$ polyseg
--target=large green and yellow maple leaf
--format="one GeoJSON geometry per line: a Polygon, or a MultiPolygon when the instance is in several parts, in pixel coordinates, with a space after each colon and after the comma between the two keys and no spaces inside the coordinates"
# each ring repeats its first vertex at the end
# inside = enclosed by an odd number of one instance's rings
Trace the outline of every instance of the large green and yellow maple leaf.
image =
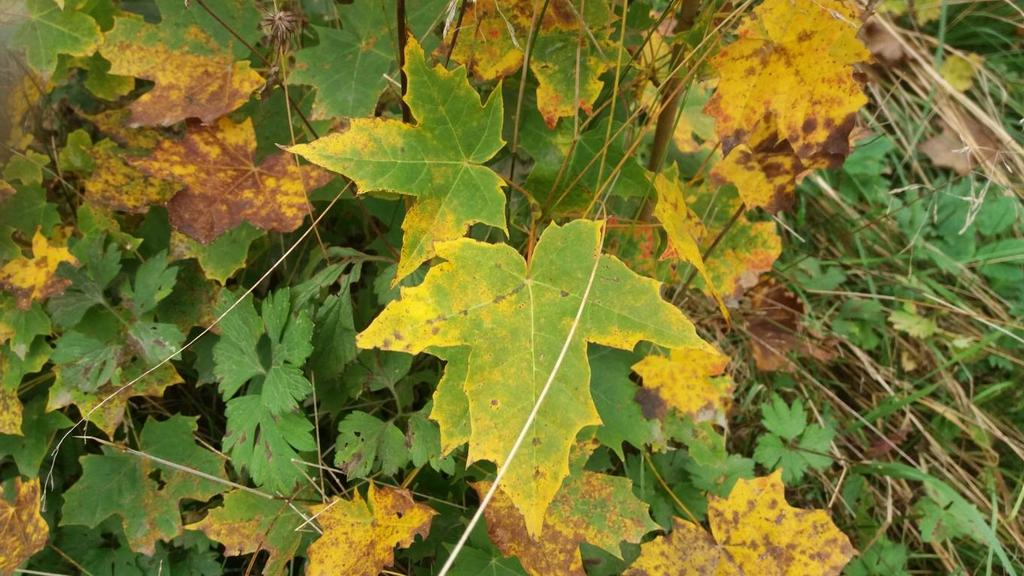
{"type": "Polygon", "coordinates": [[[454,347],[469,351],[463,355],[446,353],[448,368],[465,376],[444,381],[435,398],[432,416],[444,430],[454,421],[469,438],[469,461],[490,460],[502,465],[551,374],[555,372],[549,392],[518,456],[511,462],[501,488],[520,511],[531,535],[542,531],[545,513],[569,471],[569,452],[580,429],[601,423],[589,390],[588,342],[630,350],[642,339],[671,348],[698,346],[701,342],[693,326],[680,311],[660,298],[658,282],[634,274],[619,259],[601,254],[602,223],[578,219],[563,226],[552,225],[543,234],[528,263],[509,245],[493,245],[466,239],[437,244],[438,255],[447,261],[431,269],[420,286],[403,289],[399,300],[391,303],[357,339],[358,346],[414,353],[454,347]],[[583,314],[569,340],[575,318],[585,295],[583,314]],[[570,343],[559,367],[560,354],[567,339],[570,343]],[[463,391],[451,390],[462,383],[463,391]]]}
{"type": "Polygon", "coordinates": [[[314,163],[343,174],[355,182],[360,192],[387,191],[416,197],[416,202],[408,211],[402,226],[405,233],[395,282],[406,276],[435,254],[434,243],[460,238],[473,223],[484,223],[506,231],[503,185],[501,178],[483,164],[494,156],[504,145],[501,135],[503,110],[500,89],[496,89],[481,107],[479,97],[467,80],[463,68],[452,71],[429,66],[418,43],[410,38],[406,48],[406,73],[410,83],[405,100],[417,122],[415,126],[389,119],[354,119],[346,131],[325,136],[311,143],[294,146],[289,150],[314,163]]]}

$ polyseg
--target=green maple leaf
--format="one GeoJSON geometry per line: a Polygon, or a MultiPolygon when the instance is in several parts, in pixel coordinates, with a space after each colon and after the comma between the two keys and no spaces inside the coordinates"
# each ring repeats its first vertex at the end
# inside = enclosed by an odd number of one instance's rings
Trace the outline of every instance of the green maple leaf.
{"type": "Polygon", "coordinates": [[[505,231],[505,201],[501,178],[483,164],[503,147],[501,88],[496,88],[483,106],[461,67],[453,71],[429,66],[418,43],[410,38],[406,50],[406,72],[409,85],[406,101],[417,122],[415,126],[388,119],[354,119],[347,131],[328,135],[311,143],[295,146],[289,149],[314,163],[347,176],[357,184],[360,192],[387,191],[416,197],[417,201],[406,213],[402,227],[405,232],[396,279],[402,279],[435,254],[435,243],[462,237],[471,224],[481,222],[505,231]]]}
{"type": "Polygon", "coordinates": [[[37,476],[48,447],[56,431],[73,424],[65,415],[58,411],[46,412],[46,395],[41,395],[24,404],[21,428],[21,435],[0,434],[0,459],[10,455],[15,462],[21,475],[32,478],[37,476]]]}
{"type": "MultiPolygon", "coordinates": [[[[183,533],[178,502],[183,499],[206,500],[222,490],[221,484],[143,457],[104,447],[102,455],[87,455],[82,458],[82,476],[64,495],[62,524],[95,527],[112,515],[120,515],[131,549],[152,556],[157,540],[169,540],[183,533]]],[[[196,428],[196,418],[176,415],[162,422],[149,419],[142,430],[139,450],[149,455],[191,468],[215,477],[223,477],[223,464],[215,454],[198,446],[192,438],[196,428]]]]}
{"type": "Polygon", "coordinates": [[[625,197],[647,195],[651,190],[649,173],[627,154],[627,131],[620,122],[601,121],[581,134],[576,134],[572,123],[563,123],[553,130],[547,127],[538,114],[528,114],[524,122],[522,147],[535,161],[524,186],[541,204],[543,208],[553,214],[580,213],[586,210],[599,192],[625,197]]]}
{"type": "Polygon", "coordinates": [[[631,368],[641,357],[625,351],[594,347],[589,355],[592,370],[591,393],[602,422],[596,433],[598,440],[610,448],[624,461],[623,443],[628,443],[637,448],[641,449],[657,440],[661,434],[660,426],[658,420],[649,420],[644,417],[641,407],[635,400],[636,393],[642,388],[630,379],[631,368]]]}
{"type": "Polygon", "coordinates": [[[213,509],[204,519],[187,528],[204,532],[209,538],[225,545],[225,555],[232,556],[254,553],[264,549],[269,553],[263,573],[269,575],[283,574],[302,541],[303,533],[298,529],[304,518],[292,510],[287,500],[271,500],[239,489],[225,494],[223,506],[213,509]]]}
{"type": "Polygon", "coordinates": [[[338,7],[342,29],[313,26],[319,39],[318,45],[298,51],[295,56],[295,67],[289,76],[289,83],[316,86],[317,94],[313,106],[313,117],[319,119],[335,117],[355,117],[372,115],[378,99],[387,84],[386,75],[390,70],[395,57],[394,43],[389,25],[393,25],[393,11],[385,12],[386,6],[375,0],[358,0],[354,3],[338,7]]]}
{"type": "MultiPolygon", "coordinates": [[[[352,3],[341,5],[337,8],[341,29],[314,26],[320,44],[299,50],[295,55],[295,67],[288,76],[289,83],[315,86],[317,91],[312,110],[314,119],[372,116],[378,100],[389,83],[387,75],[392,71],[396,60],[394,20],[395,1],[357,0],[352,3]]],[[[445,4],[438,0],[425,0],[418,3],[407,16],[409,28],[414,38],[423,36],[445,4]]]]}
{"type": "Polygon", "coordinates": [[[378,471],[385,476],[392,476],[408,462],[409,454],[403,433],[391,422],[385,422],[363,411],[356,411],[347,415],[338,425],[339,432],[335,462],[350,477],[365,478],[372,472],[378,471]]]}
{"type": "Polygon", "coordinates": [[[466,376],[441,382],[446,389],[463,385],[464,404],[458,401],[459,394],[438,389],[431,417],[441,425],[443,443],[450,439],[445,430],[453,420],[456,427],[469,423],[469,461],[490,460],[502,465],[561,354],[593,270],[593,281],[581,319],[522,450],[509,469],[501,488],[523,514],[531,534],[539,534],[546,510],[569,471],[569,452],[581,428],[602,423],[590,395],[590,368],[587,357],[587,342],[631,350],[642,339],[667,347],[696,346],[701,342],[690,322],[677,309],[661,299],[658,282],[636,275],[617,259],[601,254],[602,223],[580,219],[564,226],[552,225],[543,233],[529,265],[512,247],[462,239],[438,244],[438,256],[448,261],[431,269],[420,286],[405,289],[357,339],[358,346],[410,352],[426,351],[448,357],[447,369],[466,376]],[[464,347],[466,354],[435,353],[436,348],[464,347]]]}
{"type": "MultiPolygon", "coordinates": [[[[54,204],[47,202],[45,192],[41,187],[34,185],[14,186],[15,193],[0,202],[0,232],[6,228],[12,228],[20,231],[27,237],[31,237],[38,226],[44,234],[49,236],[50,232],[54,226],[60,223],[60,217],[54,204]]],[[[0,180],[0,190],[4,183],[0,180]]]]}
{"type": "Polygon", "coordinates": [[[15,32],[11,40],[11,47],[24,49],[27,63],[36,71],[47,77],[55,71],[59,53],[74,56],[89,56],[94,52],[101,40],[100,28],[91,17],[70,7],[63,9],[52,0],[26,0],[25,5],[27,9],[26,19],[15,32]]]}

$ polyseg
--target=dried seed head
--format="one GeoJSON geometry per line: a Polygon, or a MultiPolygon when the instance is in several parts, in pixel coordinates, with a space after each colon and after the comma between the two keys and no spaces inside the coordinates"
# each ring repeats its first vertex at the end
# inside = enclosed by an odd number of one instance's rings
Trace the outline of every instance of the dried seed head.
{"type": "Polygon", "coordinates": [[[275,7],[264,12],[260,24],[263,33],[269,40],[275,48],[281,48],[287,46],[291,37],[296,33],[300,26],[301,22],[301,17],[297,14],[288,10],[280,9],[275,7]]]}

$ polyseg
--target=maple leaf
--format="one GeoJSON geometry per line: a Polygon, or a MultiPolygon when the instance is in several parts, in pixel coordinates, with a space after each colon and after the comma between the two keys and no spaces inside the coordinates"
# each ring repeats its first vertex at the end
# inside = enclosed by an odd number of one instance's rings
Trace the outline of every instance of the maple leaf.
{"type": "Polygon", "coordinates": [[[16,389],[9,389],[5,386],[0,386],[0,434],[12,435],[21,433],[23,413],[23,408],[16,389]]]}
{"type": "Polygon", "coordinates": [[[32,258],[21,256],[6,263],[0,270],[0,286],[9,291],[16,297],[19,309],[28,309],[33,302],[45,300],[51,296],[61,294],[71,282],[57,275],[58,266],[62,263],[77,265],[78,261],[63,244],[50,242],[38,229],[32,237],[32,258]]]}
{"type": "Polygon", "coordinates": [[[263,85],[263,79],[251,68],[247,60],[240,60],[248,51],[231,33],[239,33],[251,46],[257,38],[259,13],[242,0],[211,0],[208,6],[225,21],[219,22],[202,10],[190,10],[183,3],[172,0],[156,0],[161,16],[160,24],[151,24],[134,15],[117,16],[114,20],[114,27],[106,33],[99,53],[111,63],[109,72],[114,75],[135,77],[154,81],[154,88],[130,104],[131,124],[137,126],[171,125],[187,118],[197,118],[209,123],[245,103],[253,91],[263,85]]]}
{"type": "MultiPolygon", "coordinates": [[[[68,366],[58,366],[56,370],[58,376],[57,381],[50,389],[46,406],[46,410],[58,410],[73,404],[77,406],[81,414],[111,437],[124,421],[124,415],[132,398],[144,397],[157,398],[162,397],[166,388],[184,381],[172,365],[167,364],[156,370],[134,386],[125,391],[119,391],[121,381],[132,379],[150,367],[143,362],[136,361],[124,369],[123,373],[117,383],[109,382],[95,389],[83,390],[80,382],[66,376],[68,366]]],[[[98,361],[94,355],[88,355],[81,360],[82,368],[87,369],[90,362],[103,363],[107,358],[98,361]]],[[[104,350],[108,344],[98,341],[95,345],[104,350]]],[[[116,354],[110,361],[116,365],[116,354]]]]}
{"type": "MultiPolygon", "coordinates": [[[[82,476],[64,495],[62,524],[95,527],[111,515],[120,516],[132,550],[153,555],[157,540],[169,540],[183,534],[178,501],[184,499],[205,500],[222,491],[220,484],[155,461],[105,446],[102,455],[90,454],[81,458],[82,476]],[[117,490],[110,490],[112,478],[117,478],[117,490]]],[[[149,455],[186,466],[214,477],[223,477],[223,463],[215,454],[197,446],[192,437],[196,429],[196,418],[175,415],[162,422],[148,420],[142,429],[139,450],[149,455]]]]}
{"type": "Polygon", "coordinates": [[[708,507],[710,534],[694,524],[677,519],[673,520],[673,532],[642,546],[640,557],[627,572],[627,576],[644,576],[667,573],[693,575],[765,574],[775,576],[796,576],[805,574],[838,575],[856,552],[847,537],[834,525],[826,511],[793,508],[786,501],[780,472],[769,476],[738,481],[727,498],[710,496],[708,507]]]}
{"type": "Polygon", "coordinates": [[[389,119],[354,119],[347,131],[328,135],[311,143],[293,146],[289,150],[317,164],[346,175],[356,183],[361,193],[378,190],[414,196],[418,199],[406,214],[402,226],[405,233],[395,282],[402,279],[435,254],[435,243],[462,237],[471,224],[479,222],[507,231],[505,221],[505,201],[501,178],[483,164],[503,147],[501,88],[494,90],[484,105],[466,79],[464,70],[447,71],[441,66],[429,67],[418,43],[410,39],[406,48],[406,74],[409,80],[409,89],[405,99],[418,124],[413,126],[389,119]]]}
{"type": "Polygon", "coordinates": [[[663,417],[667,408],[672,408],[696,422],[710,421],[722,426],[726,425],[726,415],[732,403],[732,392],[735,385],[730,376],[722,375],[729,363],[730,358],[709,345],[697,348],[673,349],[669,356],[649,355],[633,366],[633,370],[643,378],[644,393],[638,397],[648,417],[663,417]]]}
{"type": "MultiPolygon", "coordinates": [[[[63,54],[74,56],[90,56],[100,43],[102,36],[99,27],[92,17],[70,7],[59,6],[52,0],[25,0],[24,5],[25,10],[24,20],[11,37],[11,48],[24,48],[27,63],[37,72],[47,77],[54,73],[58,62],[58,55],[63,54]]],[[[4,10],[3,18],[12,17],[7,12],[15,4],[6,4],[4,10]]]]}
{"type": "MultiPolygon", "coordinates": [[[[295,66],[288,76],[289,84],[304,84],[314,86],[317,91],[312,110],[313,119],[369,116],[373,115],[378,99],[389,83],[388,73],[392,71],[396,54],[394,23],[395,1],[357,0],[349,4],[340,5],[336,10],[341,29],[313,25],[320,44],[295,52],[295,66]]],[[[422,0],[407,8],[407,27],[412,37],[423,37],[436,22],[436,16],[445,8],[444,0],[422,0]]]]}
{"type": "MultiPolygon", "coordinates": [[[[613,66],[614,46],[609,39],[612,16],[606,0],[575,2],[571,0],[556,0],[546,3],[536,0],[516,0],[510,1],[481,0],[466,9],[452,55],[455,61],[465,63],[478,79],[487,80],[503,78],[516,72],[522,65],[525,48],[535,14],[545,4],[546,9],[537,34],[529,68],[538,79],[537,106],[548,126],[554,128],[559,118],[571,116],[580,108],[589,114],[603,87],[600,76],[613,66]]],[[[454,29],[447,40],[454,41],[454,29]]]]}
{"type": "Polygon", "coordinates": [[[237,124],[228,118],[221,118],[214,125],[189,129],[181,140],[163,139],[149,157],[129,158],[131,164],[150,176],[179,182],[185,187],[171,199],[167,206],[171,224],[176,229],[205,244],[245,221],[265,230],[288,232],[298,229],[308,212],[307,193],[325,184],[331,178],[328,173],[312,166],[299,166],[288,154],[281,152],[269,156],[257,165],[255,161],[256,141],[252,120],[248,118],[237,124]]]}
{"type": "MultiPolygon", "coordinates": [[[[551,504],[545,516],[543,530],[536,539],[528,531],[522,516],[507,496],[499,490],[485,513],[490,538],[504,555],[517,557],[529,575],[541,576],[554,574],[570,576],[585,576],[579,546],[584,542],[598,547],[621,559],[620,542],[638,543],[645,534],[659,527],[648,514],[648,505],[633,495],[631,481],[627,478],[579,470],[567,479],[551,504]]],[[[473,484],[481,499],[491,485],[487,481],[473,484]]]]}
{"type": "Polygon", "coordinates": [[[714,249],[704,261],[710,281],[698,280],[706,292],[716,291],[725,300],[732,301],[738,298],[748,289],[757,284],[761,273],[770,270],[782,251],[781,239],[776,230],[776,223],[768,221],[753,222],[744,214],[739,214],[730,227],[730,222],[742,203],[732,187],[711,188],[707,186],[693,189],[693,198],[687,198],[694,212],[701,215],[706,232],[700,243],[702,254],[718,239],[714,249]]]}
{"type": "Polygon", "coordinates": [[[595,350],[592,346],[589,357],[592,370],[591,393],[603,424],[596,431],[597,439],[616,453],[621,460],[626,461],[622,443],[627,442],[637,448],[641,449],[661,438],[660,421],[646,418],[636,399],[640,387],[630,379],[631,367],[637,360],[637,355],[630,352],[600,347],[595,350]]]}
{"type": "Polygon", "coordinates": [[[640,555],[624,574],[628,576],[657,576],[671,574],[675,576],[727,576],[733,574],[742,574],[724,559],[712,536],[699,525],[672,517],[672,530],[669,534],[657,537],[652,541],[642,545],[640,555]]]}
{"type": "Polygon", "coordinates": [[[315,119],[368,116],[372,114],[381,93],[387,84],[386,74],[390,69],[395,55],[389,27],[394,14],[385,13],[385,6],[374,0],[362,0],[338,7],[342,29],[313,26],[319,40],[318,45],[298,51],[295,55],[295,66],[289,77],[289,83],[311,85],[318,88],[312,114],[315,119]]]}
{"type": "Polygon", "coordinates": [[[87,200],[106,208],[133,213],[145,213],[150,205],[167,203],[183,186],[181,182],[148,176],[125,159],[125,151],[109,140],[103,140],[91,148],[90,155],[96,167],[84,183],[87,200]]]}
{"type": "Polygon", "coordinates": [[[302,541],[303,534],[298,529],[305,519],[292,509],[287,500],[272,500],[242,490],[235,490],[225,494],[223,506],[214,509],[199,522],[188,526],[190,530],[200,530],[210,538],[225,545],[225,556],[237,556],[256,553],[261,550],[267,551],[268,555],[263,573],[270,575],[283,574],[302,541]]]}
{"type": "Polygon", "coordinates": [[[334,499],[326,504],[314,508],[313,512],[322,530],[322,535],[308,547],[309,564],[305,573],[309,576],[322,576],[340,574],[355,576],[377,576],[383,568],[394,564],[394,548],[408,548],[417,536],[427,538],[433,517],[438,513],[428,506],[415,502],[407,490],[374,485],[371,481],[365,500],[357,491],[351,500],[334,499]]]}
{"type": "Polygon", "coordinates": [[[400,300],[391,303],[357,339],[359,347],[435,354],[436,347],[466,347],[467,355],[438,354],[450,361],[445,371],[465,372],[465,379],[442,381],[431,417],[441,425],[443,439],[451,421],[465,434],[465,422],[469,421],[469,461],[490,460],[502,465],[558,359],[594,269],[593,281],[582,317],[524,446],[528,447],[512,463],[501,487],[524,516],[531,535],[540,533],[545,511],[568,472],[569,452],[580,429],[601,423],[589,393],[590,370],[587,358],[587,341],[629,350],[642,339],[670,347],[696,346],[701,342],[690,322],[675,308],[660,298],[658,282],[636,275],[615,258],[601,254],[602,223],[578,219],[563,226],[553,225],[544,231],[529,264],[511,247],[464,239],[438,244],[438,255],[448,261],[431,269],[420,286],[402,289],[400,300]],[[440,390],[463,385],[463,394],[440,390]]]}
{"type": "Polygon", "coordinates": [[[797,366],[785,356],[791,352],[825,361],[831,359],[833,355],[829,350],[815,342],[812,335],[807,333],[803,326],[804,307],[802,302],[796,295],[771,279],[758,285],[750,294],[751,312],[745,319],[746,329],[750,336],[751,347],[757,369],[763,371],[795,371],[797,366]]]}
{"type": "Polygon", "coordinates": [[[653,182],[657,195],[657,203],[654,210],[654,216],[662,225],[668,237],[670,247],[661,258],[675,257],[691,264],[705,281],[705,285],[715,299],[723,316],[728,320],[730,316],[723,300],[707,269],[701,250],[700,241],[708,235],[703,223],[686,202],[683,185],[678,179],[678,166],[673,163],[669,168],[654,175],[653,182]]]}
{"type": "Polygon", "coordinates": [[[716,181],[732,183],[737,189],[747,208],[761,207],[771,213],[787,210],[793,204],[799,161],[796,157],[788,154],[760,154],[741,144],[732,150],[723,160],[716,164],[711,175],[716,181]]]}
{"type": "Polygon", "coordinates": [[[18,572],[18,568],[36,553],[45,548],[49,533],[48,525],[40,513],[40,483],[38,479],[23,481],[19,476],[13,479],[13,502],[3,497],[7,487],[0,487],[0,572],[5,574],[18,572]]]}
{"type": "Polygon", "coordinates": [[[762,122],[771,122],[800,158],[825,157],[840,158],[849,153],[848,137],[854,125],[857,111],[867,102],[852,66],[870,60],[870,54],[857,37],[859,19],[855,6],[845,0],[766,0],[738,28],[739,39],[724,48],[709,61],[719,76],[718,87],[705,110],[716,119],[716,131],[727,153],[754,133],[762,122]]]}

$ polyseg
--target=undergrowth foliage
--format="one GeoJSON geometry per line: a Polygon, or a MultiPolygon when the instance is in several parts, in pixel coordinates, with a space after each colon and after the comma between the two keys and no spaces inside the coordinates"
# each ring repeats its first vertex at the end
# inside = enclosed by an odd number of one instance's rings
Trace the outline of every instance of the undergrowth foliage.
{"type": "MultiPolygon", "coordinates": [[[[862,15],[848,0],[767,0],[754,7],[711,2],[578,0],[379,1],[254,3],[248,0],[3,0],[0,33],[6,43],[3,178],[0,182],[0,518],[0,573],[22,568],[59,573],[176,574],[394,574],[838,574],[858,552],[826,511],[791,506],[784,490],[834,466],[830,420],[812,420],[804,404],[776,396],[763,405],[763,434],[750,454],[730,453],[727,441],[734,391],[729,358],[680,303],[717,310],[721,322],[781,254],[777,215],[793,206],[797,184],[812,170],[839,167],[850,152],[864,95],[859,68],[871,59],[858,37],[862,15]]],[[[791,492],[796,504],[822,501],[791,492]]]]}

